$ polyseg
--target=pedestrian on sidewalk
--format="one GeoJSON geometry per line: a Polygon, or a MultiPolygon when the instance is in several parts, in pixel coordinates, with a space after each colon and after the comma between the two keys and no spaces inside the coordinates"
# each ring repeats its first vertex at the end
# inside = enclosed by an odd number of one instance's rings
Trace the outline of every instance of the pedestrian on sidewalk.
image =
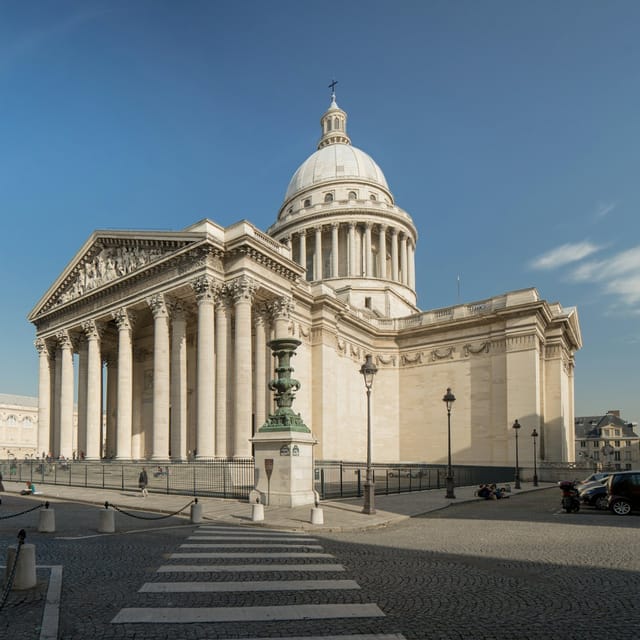
{"type": "Polygon", "coordinates": [[[139,479],[139,487],[141,491],[143,498],[148,496],[147,486],[148,482],[148,477],[147,473],[146,468],[143,467],[142,471],[140,472],[139,479]]]}

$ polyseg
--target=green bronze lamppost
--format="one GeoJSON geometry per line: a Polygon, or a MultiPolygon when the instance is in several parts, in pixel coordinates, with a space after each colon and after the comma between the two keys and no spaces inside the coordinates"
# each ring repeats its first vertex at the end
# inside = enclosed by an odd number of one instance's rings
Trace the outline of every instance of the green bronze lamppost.
{"type": "Polygon", "coordinates": [[[533,486],[538,486],[537,466],[536,445],[538,434],[535,427],[532,432],[531,436],[533,440],[533,457],[534,467],[533,482],[533,486]]]}
{"type": "Polygon", "coordinates": [[[515,489],[521,489],[520,480],[519,468],[518,447],[518,433],[521,426],[517,419],[513,424],[513,428],[515,431],[515,450],[516,456],[515,479],[515,489]]]}
{"type": "Polygon", "coordinates": [[[368,514],[375,514],[375,483],[372,473],[372,444],[371,421],[371,391],[374,377],[377,372],[377,368],[372,360],[372,356],[368,354],[365,359],[365,363],[361,367],[360,372],[363,376],[367,397],[367,451],[366,478],[364,486],[364,504],[363,513],[368,514]]]}
{"type": "Polygon", "coordinates": [[[448,424],[447,422],[448,445],[448,460],[446,482],[446,499],[455,499],[456,497],[454,491],[454,479],[452,467],[451,442],[451,412],[452,406],[456,399],[450,388],[447,388],[447,391],[443,399],[446,405],[448,424]]]}

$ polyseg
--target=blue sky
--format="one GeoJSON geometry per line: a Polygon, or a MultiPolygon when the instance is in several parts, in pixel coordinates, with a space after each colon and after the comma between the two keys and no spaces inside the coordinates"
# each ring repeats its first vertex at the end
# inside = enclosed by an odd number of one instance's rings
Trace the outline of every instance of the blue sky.
{"type": "Polygon", "coordinates": [[[626,419],[639,421],[640,283],[640,143],[640,3],[633,1],[399,1],[355,0],[338,5],[279,1],[42,1],[0,0],[0,300],[0,393],[37,394],[37,355],[27,314],[95,228],[181,229],[206,216],[225,226],[245,217],[264,230],[274,221],[292,173],[315,149],[319,135],[319,119],[329,102],[328,82],[337,78],[337,103],[348,112],[351,142],[371,155],[384,171],[398,204],[412,215],[418,229],[417,268],[419,304],[424,310],[456,304],[459,273],[461,301],[476,300],[534,285],[547,300],[578,307],[584,344],[576,359],[576,414],[592,416],[618,407],[626,419]]]}

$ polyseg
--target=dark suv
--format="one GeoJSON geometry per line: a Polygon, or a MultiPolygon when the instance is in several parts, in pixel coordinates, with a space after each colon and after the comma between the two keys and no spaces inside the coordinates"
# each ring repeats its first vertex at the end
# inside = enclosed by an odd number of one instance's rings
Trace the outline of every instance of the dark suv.
{"type": "Polygon", "coordinates": [[[617,515],[627,515],[633,510],[640,510],[640,471],[632,471],[613,472],[607,481],[608,501],[609,508],[617,515]]]}

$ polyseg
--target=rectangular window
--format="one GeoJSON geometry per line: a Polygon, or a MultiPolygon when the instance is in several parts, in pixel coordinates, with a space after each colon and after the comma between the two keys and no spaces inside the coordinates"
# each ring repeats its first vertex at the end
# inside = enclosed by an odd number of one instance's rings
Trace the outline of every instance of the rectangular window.
{"type": "Polygon", "coordinates": [[[614,460],[618,461],[622,460],[621,459],[620,451],[615,451],[614,454],[614,460]]]}
{"type": "Polygon", "coordinates": [[[599,448],[599,443],[598,441],[594,441],[593,444],[593,448],[599,448]]]}
{"type": "Polygon", "coordinates": [[[580,443],[580,447],[583,448],[585,448],[587,444],[586,441],[581,441],[580,443]]]}

